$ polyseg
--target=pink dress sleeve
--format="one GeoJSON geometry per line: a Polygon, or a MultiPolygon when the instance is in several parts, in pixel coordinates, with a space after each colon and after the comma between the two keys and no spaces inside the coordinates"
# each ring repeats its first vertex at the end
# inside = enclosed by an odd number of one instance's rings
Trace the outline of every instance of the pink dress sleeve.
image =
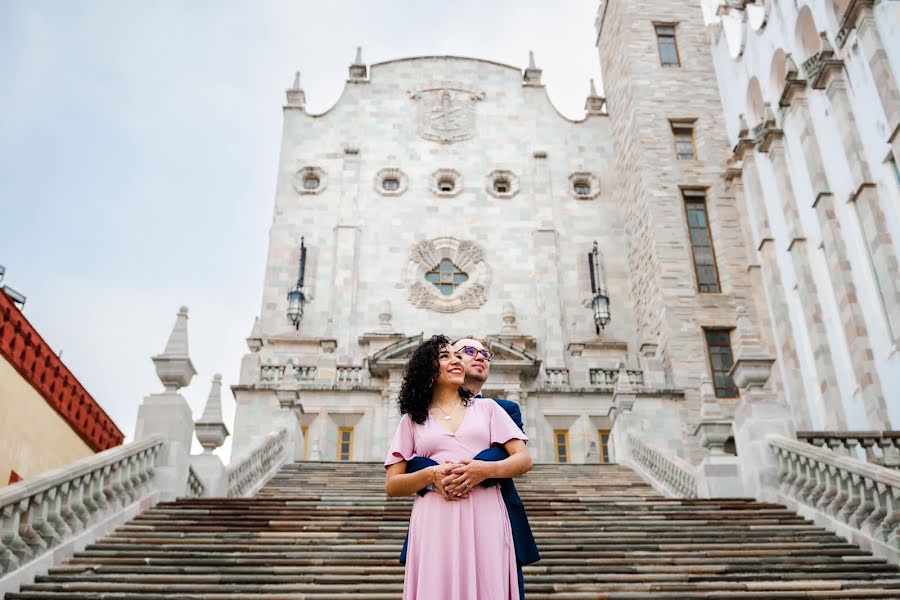
{"type": "Polygon", "coordinates": [[[490,414],[490,444],[502,444],[512,439],[528,440],[527,436],[519,429],[506,411],[499,405],[491,399],[484,399],[489,408],[490,414]]]}
{"type": "Polygon", "coordinates": [[[402,461],[407,461],[415,456],[415,445],[413,423],[409,415],[404,414],[399,423],[384,464],[385,468],[402,461]]]}

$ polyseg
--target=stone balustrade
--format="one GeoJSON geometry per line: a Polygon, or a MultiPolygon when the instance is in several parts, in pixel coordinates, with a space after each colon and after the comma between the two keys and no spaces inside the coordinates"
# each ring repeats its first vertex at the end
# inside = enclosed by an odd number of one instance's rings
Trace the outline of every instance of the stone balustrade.
{"type": "Polygon", "coordinates": [[[363,383],[364,373],[364,369],[361,367],[347,366],[338,366],[336,370],[336,384],[342,386],[355,385],[359,385],[363,383]]]}
{"type": "Polygon", "coordinates": [[[554,386],[569,386],[569,373],[568,369],[546,369],[545,374],[545,381],[547,385],[554,386]]]}
{"type": "Polygon", "coordinates": [[[271,478],[288,459],[287,444],[287,432],[284,428],[268,434],[256,448],[226,468],[228,497],[244,497],[251,496],[271,478]]]}
{"type": "Polygon", "coordinates": [[[884,467],[896,469],[900,468],[900,431],[801,431],[796,433],[798,439],[820,448],[825,447],[839,454],[847,456],[860,456],[859,448],[863,451],[866,462],[884,467]]]}
{"type": "Polygon", "coordinates": [[[687,498],[698,498],[698,485],[696,468],[683,459],[672,453],[655,446],[640,434],[632,431],[628,433],[628,444],[631,466],[640,472],[653,483],[655,487],[670,497],[687,498]]]}
{"type": "MultiPolygon", "coordinates": [[[[593,368],[589,370],[589,378],[591,386],[614,386],[619,376],[619,369],[593,368]]],[[[638,386],[643,386],[643,371],[639,370],[626,370],[629,379],[632,384],[638,386]]]]}
{"type": "Polygon", "coordinates": [[[260,368],[260,382],[265,383],[271,383],[294,382],[303,383],[315,381],[317,374],[317,368],[314,366],[295,366],[291,364],[283,365],[262,365],[260,368]]]}
{"type": "Polygon", "coordinates": [[[794,510],[869,550],[894,562],[900,562],[900,475],[897,471],[817,447],[805,442],[774,435],[767,438],[778,464],[777,496],[794,510]]]}
{"type": "Polygon", "coordinates": [[[822,67],[822,57],[821,53],[817,53],[803,62],[802,67],[805,74],[808,80],[811,81],[815,79],[822,67]]]}
{"type": "Polygon", "coordinates": [[[201,479],[195,471],[193,467],[189,467],[188,471],[187,490],[187,497],[196,498],[203,497],[205,493],[206,488],[201,479]]]}
{"type": "Polygon", "coordinates": [[[144,440],[112,448],[41,475],[29,478],[0,490],[0,589],[4,588],[10,579],[25,580],[35,571],[44,570],[136,514],[142,509],[155,503],[154,469],[158,455],[165,441],[160,435],[144,440]],[[30,563],[38,563],[32,569],[30,563]]]}

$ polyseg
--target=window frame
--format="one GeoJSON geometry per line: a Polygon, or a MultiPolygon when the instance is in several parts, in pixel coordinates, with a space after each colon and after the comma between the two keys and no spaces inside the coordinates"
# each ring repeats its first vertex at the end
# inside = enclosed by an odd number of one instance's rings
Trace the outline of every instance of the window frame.
{"type": "Polygon", "coordinates": [[[309,438],[309,425],[305,425],[301,427],[301,431],[303,435],[304,442],[303,443],[303,460],[308,460],[309,438]]]}
{"type": "Polygon", "coordinates": [[[698,160],[698,156],[696,140],[696,126],[695,128],[696,119],[669,119],[671,134],[672,132],[676,160],[683,161],[694,161],[698,160]],[[691,158],[682,158],[679,149],[679,143],[678,134],[688,131],[689,135],[691,148],[691,158]]]}
{"type": "Polygon", "coordinates": [[[569,429],[554,429],[554,433],[553,437],[554,441],[554,451],[557,464],[569,464],[571,456],[569,442],[569,429]],[[564,436],[564,444],[565,460],[560,462],[560,455],[559,451],[560,447],[559,438],[560,434],[564,436]]]}
{"type": "Polygon", "coordinates": [[[611,429],[597,429],[598,439],[598,451],[601,464],[611,464],[609,453],[609,443],[611,439],[611,429]],[[604,434],[606,437],[606,444],[604,444],[604,434]]]}
{"type": "Polygon", "coordinates": [[[348,462],[352,461],[354,440],[354,427],[339,427],[338,432],[338,437],[337,458],[338,462],[348,462]],[[343,436],[344,433],[349,433],[347,458],[345,460],[342,448],[344,443],[343,436]]]}
{"type": "Polygon", "coordinates": [[[706,191],[706,187],[681,187],[680,191],[684,208],[686,231],[690,248],[695,279],[695,288],[697,293],[706,294],[722,294],[722,282],[718,267],[718,262],[710,224],[709,211],[706,191]],[[713,270],[715,274],[717,291],[702,290],[700,285],[708,285],[707,283],[701,284],[698,268],[694,241],[692,235],[692,229],[689,208],[690,204],[699,204],[703,206],[705,221],[705,228],[708,236],[713,270]]]}
{"type": "Polygon", "coordinates": [[[716,373],[721,371],[714,368],[712,349],[714,346],[710,344],[710,334],[719,333],[725,333],[728,337],[728,345],[716,344],[715,347],[726,347],[731,358],[731,366],[733,369],[734,363],[734,354],[732,346],[731,335],[735,328],[727,327],[703,327],[704,342],[707,350],[707,363],[708,365],[715,397],[725,399],[734,399],[739,398],[740,394],[736,384],[726,370],[725,375],[730,381],[733,395],[728,395],[720,394],[720,389],[716,381],[716,373]]]}
{"type": "Polygon", "coordinates": [[[677,29],[678,23],[666,22],[653,22],[654,32],[656,36],[659,63],[662,68],[679,68],[682,66],[677,39],[677,29]],[[676,63],[668,64],[663,61],[663,54],[661,42],[662,38],[671,39],[674,50],[675,58],[676,63]],[[670,28],[672,32],[671,36],[667,35],[660,35],[660,28],[670,28]]]}

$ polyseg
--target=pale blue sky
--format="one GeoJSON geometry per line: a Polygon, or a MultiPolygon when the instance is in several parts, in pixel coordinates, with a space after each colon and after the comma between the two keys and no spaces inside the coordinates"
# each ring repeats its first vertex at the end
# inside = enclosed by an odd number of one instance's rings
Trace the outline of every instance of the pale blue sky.
{"type": "Polygon", "coordinates": [[[338,99],[357,44],[367,64],[412,55],[452,54],[479,57],[525,67],[528,49],[534,50],[551,98],[566,116],[581,117],[590,77],[600,77],[593,30],[597,0],[414,1],[266,2],[187,0],[181,2],[0,0],[0,263],[8,269],[4,282],[28,296],[25,314],[127,435],[131,435],[142,396],[162,390],[148,357],[162,350],[179,305],[189,305],[191,354],[199,374],[183,393],[199,415],[215,371],[224,374],[224,410],[230,420],[234,403],[228,386],[236,383],[245,338],[259,308],[281,128],[282,93],[300,69],[310,111],[321,112],[338,99]]]}

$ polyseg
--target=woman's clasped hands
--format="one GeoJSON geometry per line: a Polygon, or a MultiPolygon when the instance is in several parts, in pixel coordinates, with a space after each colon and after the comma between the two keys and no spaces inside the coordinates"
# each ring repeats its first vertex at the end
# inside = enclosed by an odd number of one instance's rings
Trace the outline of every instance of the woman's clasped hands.
{"type": "Polygon", "coordinates": [[[485,480],[492,477],[490,462],[471,459],[461,459],[456,461],[446,461],[442,464],[435,467],[436,473],[434,488],[448,501],[467,499],[470,491],[485,480]]]}

